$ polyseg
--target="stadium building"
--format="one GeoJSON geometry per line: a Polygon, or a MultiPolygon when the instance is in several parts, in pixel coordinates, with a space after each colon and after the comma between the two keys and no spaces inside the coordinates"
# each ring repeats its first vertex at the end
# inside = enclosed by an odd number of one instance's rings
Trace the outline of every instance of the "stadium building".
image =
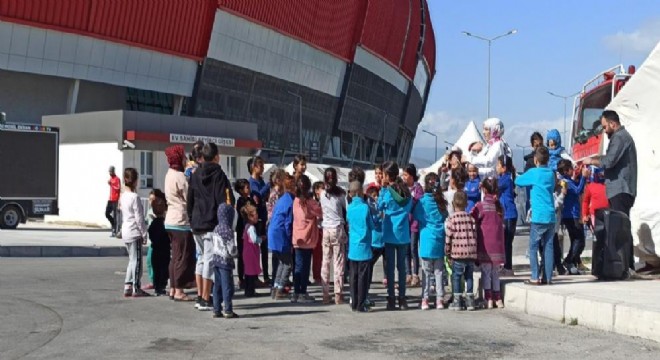
{"type": "MultiPolygon", "coordinates": [[[[225,153],[240,157],[225,165],[233,177],[242,175],[240,156],[253,154],[258,147],[268,162],[287,163],[295,153],[306,153],[312,162],[341,165],[366,164],[385,160],[408,161],[416,129],[422,117],[435,68],[435,40],[426,0],[280,0],[258,1],[232,0],[152,0],[130,1],[100,0],[5,0],[0,3],[0,111],[6,112],[8,122],[40,124],[43,116],[110,111],[108,121],[122,122],[102,139],[113,142],[120,151],[125,139],[154,152],[167,143],[205,136],[227,140],[228,148],[240,143],[250,146],[225,153]],[[131,111],[178,116],[175,120],[150,121],[154,116],[132,116],[131,111]],[[215,126],[211,120],[230,122],[215,126]],[[143,119],[130,122],[127,118],[143,119]]],[[[64,128],[62,142],[99,141],[94,135],[98,122],[92,120],[86,127],[85,116],[76,116],[78,120],[49,123],[66,127],[74,123],[78,134],[70,137],[64,128]]],[[[97,113],[93,119],[103,122],[103,113],[97,113]]]]}

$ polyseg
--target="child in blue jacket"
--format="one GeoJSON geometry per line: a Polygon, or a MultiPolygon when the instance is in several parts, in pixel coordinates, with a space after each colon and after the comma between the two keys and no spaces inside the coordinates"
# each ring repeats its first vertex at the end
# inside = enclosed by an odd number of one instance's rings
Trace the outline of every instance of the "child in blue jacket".
{"type": "Polygon", "coordinates": [[[516,198],[514,181],[516,176],[516,172],[511,157],[503,155],[498,158],[496,166],[496,171],[498,175],[498,194],[499,201],[503,209],[503,215],[505,234],[505,260],[504,269],[501,275],[510,276],[514,275],[512,269],[512,245],[515,235],[517,224],[518,214],[515,199],[516,198]]]}
{"type": "Polygon", "coordinates": [[[278,300],[285,300],[287,297],[284,291],[284,286],[291,272],[292,262],[292,238],[293,216],[293,207],[295,188],[295,180],[292,176],[287,174],[284,180],[284,193],[276,202],[268,228],[268,246],[274,258],[279,260],[279,264],[274,281],[274,285],[271,294],[272,298],[278,300]]]}
{"type": "Polygon", "coordinates": [[[554,190],[556,177],[554,172],[548,167],[548,163],[550,155],[548,149],[544,147],[539,147],[536,151],[534,159],[536,168],[532,168],[515,179],[515,185],[522,187],[531,187],[530,195],[531,197],[531,219],[529,252],[530,256],[531,278],[525,281],[526,284],[533,285],[540,285],[539,274],[538,252],[539,246],[543,246],[544,250],[544,260],[545,272],[548,276],[547,283],[551,283],[552,271],[554,267],[553,250],[553,242],[555,223],[554,190]]]}
{"type": "Polygon", "coordinates": [[[444,225],[447,218],[447,203],[443,195],[441,190],[436,190],[436,184],[438,180],[437,174],[433,173],[428,173],[425,179],[425,193],[416,205],[413,211],[413,218],[418,221],[420,232],[420,240],[419,255],[421,259],[421,266],[423,271],[422,278],[422,296],[421,309],[426,310],[430,309],[429,300],[431,289],[431,276],[434,276],[436,280],[436,310],[445,308],[442,301],[444,288],[441,281],[444,268],[444,262],[445,230],[444,225]]]}
{"type": "Polygon", "coordinates": [[[476,204],[481,201],[481,191],[480,186],[481,178],[480,180],[478,169],[475,165],[469,164],[467,168],[468,179],[465,184],[464,191],[468,198],[468,204],[466,210],[469,213],[476,204]]]}
{"type": "Polygon", "coordinates": [[[571,161],[562,159],[557,166],[561,186],[566,188],[566,194],[564,200],[561,221],[565,227],[569,234],[570,242],[570,247],[563,264],[571,275],[578,275],[578,267],[581,263],[580,256],[584,249],[585,245],[585,237],[581,220],[581,205],[580,198],[586,186],[586,178],[580,175],[573,167],[571,161]]]}
{"type": "MultiPolygon", "coordinates": [[[[371,246],[372,250],[372,258],[370,268],[369,280],[368,285],[370,286],[373,280],[373,273],[374,267],[379,258],[383,257],[383,274],[386,274],[386,263],[384,255],[384,247],[382,225],[382,214],[378,209],[378,201],[380,189],[379,187],[372,184],[367,187],[366,194],[367,203],[369,206],[372,219],[374,226],[372,230],[372,242],[371,246]]],[[[368,298],[365,304],[369,307],[373,307],[374,303],[368,298]]],[[[386,283],[385,279],[383,282],[386,283]]]]}
{"type": "Polygon", "coordinates": [[[350,261],[350,291],[352,300],[351,305],[353,311],[364,312],[368,312],[367,296],[369,287],[369,279],[372,255],[372,232],[374,227],[372,218],[371,211],[364,198],[361,183],[357,181],[352,181],[349,186],[349,192],[352,200],[347,209],[347,219],[349,230],[349,241],[348,258],[350,261]]]}
{"type": "Polygon", "coordinates": [[[383,224],[383,238],[385,245],[385,254],[387,265],[386,272],[388,296],[387,301],[387,311],[396,310],[395,299],[395,284],[394,279],[395,263],[398,271],[399,301],[399,309],[408,310],[406,298],[406,255],[410,241],[410,227],[409,216],[412,206],[411,195],[408,187],[399,176],[399,167],[395,162],[389,161],[383,164],[383,187],[380,194],[378,209],[384,213],[383,224]]]}

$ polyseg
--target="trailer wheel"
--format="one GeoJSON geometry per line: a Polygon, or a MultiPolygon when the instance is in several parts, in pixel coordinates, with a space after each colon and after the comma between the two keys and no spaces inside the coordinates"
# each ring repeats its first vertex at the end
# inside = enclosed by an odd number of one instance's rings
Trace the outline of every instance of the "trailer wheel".
{"type": "Polygon", "coordinates": [[[0,229],[6,229],[11,230],[16,229],[21,220],[21,212],[18,206],[10,205],[3,208],[0,212],[0,229]]]}

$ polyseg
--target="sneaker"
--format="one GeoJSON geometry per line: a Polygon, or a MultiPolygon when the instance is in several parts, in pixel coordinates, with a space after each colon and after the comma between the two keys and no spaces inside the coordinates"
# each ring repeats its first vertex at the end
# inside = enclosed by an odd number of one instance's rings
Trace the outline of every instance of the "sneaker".
{"type": "Polygon", "coordinates": [[[502,300],[501,299],[496,301],[495,306],[500,309],[504,308],[504,304],[502,300]]]}
{"type": "Polygon", "coordinates": [[[511,269],[502,268],[499,272],[499,275],[503,277],[506,277],[515,276],[515,274],[513,270],[511,269]]]}
{"type": "Polygon", "coordinates": [[[461,302],[461,295],[457,294],[455,294],[451,303],[449,307],[449,309],[455,311],[459,311],[463,310],[463,308],[461,302]]]}
{"type": "Polygon", "coordinates": [[[577,267],[573,265],[572,265],[569,271],[571,275],[579,275],[579,272],[577,267]]]}
{"type": "Polygon", "coordinates": [[[161,289],[157,290],[155,290],[155,295],[159,297],[162,296],[166,296],[167,294],[167,292],[165,290],[161,289]]]}
{"type": "Polygon", "coordinates": [[[197,298],[194,306],[196,309],[200,309],[199,308],[203,300],[201,296],[197,296],[197,298]]]}
{"type": "Polygon", "coordinates": [[[436,302],[436,308],[437,310],[441,310],[445,309],[445,305],[442,299],[439,298],[436,302]]]}
{"type": "Polygon", "coordinates": [[[387,303],[386,310],[389,311],[393,311],[398,310],[395,303],[395,298],[393,297],[387,297],[387,303]]]}
{"type": "Polygon", "coordinates": [[[494,305],[494,304],[493,300],[488,300],[487,303],[486,308],[489,309],[493,309],[494,305]]]}
{"type": "Polygon", "coordinates": [[[364,306],[362,307],[358,309],[357,308],[357,312],[362,313],[366,313],[370,312],[370,308],[366,306],[364,306]]]}
{"type": "Polygon", "coordinates": [[[404,297],[399,297],[399,309],[402,310],[408,310],[409,308],[407,301],[408,300],[404,297]]]}
{"type": "Polygon", "coordinates": [[[302,303],[311,303],[315,302],[315,298],[306,293],[299,296],[298,297],[298,301],[302,303]]]}
{"type": "Polygon", "coordinates": [[[278,288],[275,293],[274,299],[277,300],[285,300],[289,299],[289,296],[283,290],[283,289],[278,288]]]}
{"type": "Polygon", "coordinates": [[[214,312],[213,314],[213,318],[223,318],[223,316],[222,312],[218,313],[219,312],[214,312]]]}
{"type": "Polygon", "coordinates": [[[473,311],[476,309],[475,304],[474,294],[468,294],[466,297],[466,307],[467,311],[473,311]]]}
{"type": "Polygon", "coordinates": [[[370,307],[375,307],[375,303],[371,300],[370,299],[366,299],[364,305],[367,307],[372,308],[370,307]]]}
{"type": "Polygon", "coordinates": [[[228,312],[223,312],[222,314],[225,319],[239,318],[239,316],[235,313],[232,311],[228,312]]]}
{"type": "Polygon", "coordinates": [[[115,238],[117,235],[117,233],[113,231],[110,236],[111,238],[115,238]]]}
{"type": "Polygon", "coordinates": [[[213,310],[213,306],[206,301],[204,300],[202,300],[198,308],[196,308],[200,311],[209,311],[213,310]]]}
{"type": "Polygon", "coordinates": [[[132,295],[132,289],[128,288],[129,289],[124,289],[124,297],[131,297],[132,295]]]}
{"type": "Polygon", "coordinates": [[[143,286],[142,285],[142,289],[147,290],[152,290],[154,289],[154,285],[152,284],[147,284],[143,286]]]}
{"type": "Polygon", "coordinates": [[[557,274],[560,275],[564,275],[568,272],[567,271],[563,264],[559,264],[558,266],[557,264],[557,274]]]}
{"type": "Polygon", "coordinates": [[[428,299],[422,299],[421,304],[421,310],[429,310],[429,303],[428,299]]]}
{"type": "Polygon", "coordinates": [[[290,298],[291,303],[297,303],[299,298],[299,294],[292,294],[290,298]]]}
{"type": "Polygon", "coordinates": [[[137,289],[137,290],[133,292],[132,297],[150,297],[151,295],[146,292],[145,291],[141,289],[137,289]]]}

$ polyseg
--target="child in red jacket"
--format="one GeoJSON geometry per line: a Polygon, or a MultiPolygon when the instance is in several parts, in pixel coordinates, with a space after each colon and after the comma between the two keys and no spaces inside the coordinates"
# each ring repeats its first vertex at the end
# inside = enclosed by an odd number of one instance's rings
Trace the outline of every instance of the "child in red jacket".
{"type": "Polygon", "coordinates": [[[595,223],[595,214],[596,210],[609,207],[608,198],[607,200],[605,182],[603,169],[592,166],[590,170],[591,174],[589,178],[589,182],[585,189],[582,204],[582,214],[584,223],[593,227],[595,223]]]}

